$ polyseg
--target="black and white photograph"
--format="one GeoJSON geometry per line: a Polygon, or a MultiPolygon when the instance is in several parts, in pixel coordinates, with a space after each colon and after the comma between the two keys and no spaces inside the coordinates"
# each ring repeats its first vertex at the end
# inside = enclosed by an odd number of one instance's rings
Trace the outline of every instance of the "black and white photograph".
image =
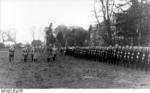
{"type": "MultiPolygon", "coordinates": [[[[90,89],[150,89],[150,0],[0,0],[0,89],[17,89],[19,90],[14,90],[19,92],[10,92],[13,93],[21,93],[24,91],[18,89],[90,89]]],[[[11,93],[7,90],[1,90],[0,93],[11,93]]]]}

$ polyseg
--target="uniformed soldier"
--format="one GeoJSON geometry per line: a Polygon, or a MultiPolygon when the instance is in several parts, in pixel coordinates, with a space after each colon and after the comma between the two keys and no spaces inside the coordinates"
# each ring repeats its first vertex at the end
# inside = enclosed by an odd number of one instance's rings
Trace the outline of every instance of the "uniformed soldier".
{"type": "Polygon", "coordinates": [[[137,58],[135,56],[135,50],[133,46],[132,45],[131,49],[130,53],[131,52],[130,56],[131,54],[130,59],[130,67],[133,68],[134,68],[135,60],[133,59],[137,58]]]}
{"type": "Polygon", "coordinates": [[[136,50],[135,49],[136,55],[135,63],[135,67],[137,70],[140,66],[140,60],[141,56],[140,58],[141,54],[141,50],[138,46],[136,50]]]}
{"type": "Polygon", "coordinates": [[[89,51],[89,60],[91,60],[92,50],[92,48],[90,48],[89,51]]]}
{"type": "Polygon", "coordinates": [[[119,51],[119,65],[122,66],[123,66],[123,50],[124,48],[120,46],[119,49],[120,53],[119,51]]]}
{"type": "Polygon", "coordinates": [[[114,47],[112,45],[110,49],[109,60],[109,64],[113,64],[114,60],[113,62],[114,59],[114,55],[113,57],[114,53],[114,47]]]}
{"type": "Polygon", "coordinates": [[[145,70],[147,70],[147,68],[148,62],[147,64],[148,59],[147,61],[149,53],[148,52],[148,48],[146,46],[143,50],[142,62],[143,66],[142,68],[145,70]]]}
{"type": "Polygon", "coordinates": [[[122,51],[121,50],[121,46],[118,46],[118,50],[117,59],[118,63],[117,61],[119,67],[121,64],[120,60],[121,62],[121,56],[120,56],[122,51]]]}
{"type": "Polygon", "coordinates": [[[96,48],[94,46],[93,53],[93,60],[96,61],[96,48]]]}
{"type": "Polygon", "coordinates": [[[50,44],[47,48],[47,62],[50,62],[52,59],[52,46],[50,44]]]}
{"type": "Polygon", "coordinates": [[[27,61],[28,53],[28,48],[26,47],[24,48],[23,49],[23,59],[25,63],[27,61]]]}
{"type": "Polygon", "coordinates": [[[139,59],[137,65],[138,63],[138,68],[143,69],[143,63],[142,59],[144,54],[143,47],[139,47],[139,53],[138,51],[139,55],[139,59]]]}
{"type": "Polygon", "coordinates": [[[149,70],[150,68],[150,48],[148,48],[147,51],[147,60],[146,58],[147,66],[147,70],[149,70]]]}
{"type": "Polygon", "coordinates": [[[106,61],[105,60],[105,51],[106,53],[105,47],[103,47],[102,54],[102,62],[106,61]]]}
{"type": "Polygon", "coordinates": [[[124,67],[127,67],[127,61],[128,51],[128,47],[127,45],[124,49],[123,53],[124,51],[124,55],[123,62],[124,67]]]}
{"type": "Polygon", "coordinates": [[[55,45],[54,45],[52,49],[52,60],[55,61],[58,51],[58,50],[55,45]]]}
{"type": "Polygon", "coordinates": [[[98,59],[101,63],[102,59],[102,47],[100,47],[98,53],[98,59]]]}
{"type": "Polygon", "coordinates": [[[31,49],[31,60],[34,61],[34,54],[35,50],[33,46],[31,49]]]}
{"type": "Polygon", "coordinates": [[[9,62],[15,61],[14,60],[14,56],[15,50],[14,46],[11,46],[9,49],[9,62]]]}
{"type": "Polygon", "coordinates": [[[117,46],[116,48],[117,48],[116,54],[117,52],[116,57],[116,65],[118,65],[119,67],[120,63],[120,58],[121,50],[121,46],[117,46]]]}
{"type": "Polygon", "coordinates": [[[105,63],[108,63],[107,58],[108,60],[108,47],[105,47],[104,60],[105,63]]]}
{"type": "Polygon", "coordinates": [[[130,67],[131,63],[131,53],[132,47],[130,46],[128,47],[127,48],[127,58],[126,56],[127,60],[126,63],[127,63],[127,67],[130,67]]]}
{"type": "Polygon", "coordinates": [[[116,53],[117,55],[116,51],[117,53],[116,47],[113,48],[113,52],[112,59],[113,57],[112,64],[115,65],[116,63],[116,53]]]}

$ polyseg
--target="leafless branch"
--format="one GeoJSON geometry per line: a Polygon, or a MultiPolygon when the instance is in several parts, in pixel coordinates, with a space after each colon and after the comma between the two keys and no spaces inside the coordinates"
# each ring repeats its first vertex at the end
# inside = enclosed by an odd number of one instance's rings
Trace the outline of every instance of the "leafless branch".
{"type": "Polygon", "coordinates": [[[95,17],[99,25],[100,25],[100,22],[98,18],[95,6],[95,0],[94,1],[94,11],[95,17]]]}

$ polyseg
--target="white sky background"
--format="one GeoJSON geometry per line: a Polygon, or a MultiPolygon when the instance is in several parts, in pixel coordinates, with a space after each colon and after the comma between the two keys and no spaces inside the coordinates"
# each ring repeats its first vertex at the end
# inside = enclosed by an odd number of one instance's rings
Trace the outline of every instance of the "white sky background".
{"type": "Polygon", "coordinates": [[[13,29],[12,31],[16,32],[16,38],[17,42],[24,42],[22,43],[31,42],[32,40],[32,30],[36,31],[35,32],[35,39],[39,39],[43,40],[44,36],[44,32],[43,31],[44,27],[48,26],[50,23],[51,22],[53,23],[53,27],[54,29],[57,25],[62,24],[69,26],[81,26],[85,28],[86,29],[88,29],[88,27],[95,19],[92,12],[93,8],[93,0],[1,0],[1,11],[0,9],[1,15],[1,30],[6,31],[13,29]]]}

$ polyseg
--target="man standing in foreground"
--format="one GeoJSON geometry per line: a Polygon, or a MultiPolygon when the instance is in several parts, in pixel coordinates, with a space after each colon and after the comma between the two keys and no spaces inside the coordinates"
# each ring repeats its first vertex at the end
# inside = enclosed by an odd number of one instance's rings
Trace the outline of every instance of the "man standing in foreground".
{"type": "Polygon", "coordinates": [[[54,45],[52,49],[52,60],[55,61],[57,55],[57,51],[58,51],[55,45],[54,45]]]}
{"type": "Polygon", "coordinates": [[[10,62],[14,61],[14,57],[15,49],[12,45],[9,49],[9,62],[10,62]]]}

